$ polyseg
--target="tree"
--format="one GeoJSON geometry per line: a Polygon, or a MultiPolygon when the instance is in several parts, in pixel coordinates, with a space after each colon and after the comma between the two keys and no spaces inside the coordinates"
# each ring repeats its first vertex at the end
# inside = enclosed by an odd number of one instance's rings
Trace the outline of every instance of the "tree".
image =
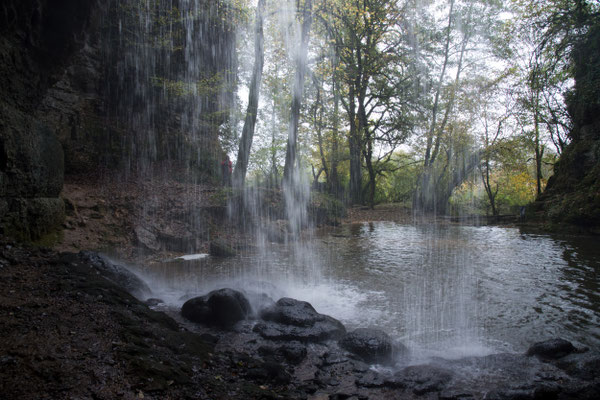
{"type": "Polygon", "coordinates": [[[390,157],[395,147],[405,139],[407,130],[400,122],[404,122],[404,104],[401,100],[409,81],[402,68],[406,61],[403,57],[401,16],[402,11],[395,2],[376,0],[355,1],[351,0],[337,0],[326,3],[327,12],[320,13],[320,20],[332,41],[339,64],[334,71],[340,92],[339,100],[347,116],[350,174],[349,201],[354,204],[362,203],[366,196],[369,204],[374,205],[377,170],[375,151],[379,150],[377,143],[388,146],[384,157],[390,157]],[[363,161],[368,174],[368,196],[363,194],[362,175],[363,161]]]}
{"type": "Polygon", "coordinates": [[[262,79],[264,60],[264,40],[263,25],[265,6],[266,0],[259,0],[257,5],[255,29],[255,61],[249,91],[249,97],[245,120],[239,145],[237,160],[233,174],[233,182],[236,187],[243,187],[247,171],[258,111],[260,87],[262,79]]]}
{"type": "Polygon", "coordinates": [[[313,16],[312,15],[312,0],[304,0],[302,8],[302,14],[301,39],[300,46],[296,54],[295,61],[296,70],[291,107],[290,123],[288,133],[288,137],[284,170],[284,180],[289,184],[294,185],[293,179],[293,175],[297,160],[298,130],[299,120],[303,94],[305,77],[307,69],[308,45],[313,16]]]}
{"type": "Polygon", "coordinates": [[[463,77],[468,73],[475,75],[481,70],[485,70],[480,61],[492,56],[493,44],[498,34],[499,16],[502,5],[494,1],[476,0],[463,3],[456,0],[448,0],[447,13],[443,28],[420,27],[424,31],[419,34],[430,41],[421,44],[425,56],[436,62],[424,62],[426,69],[421,81],[432,81],[429,102],[425,99],[427,124],[424,128],[422,144],[423,160],[422,169],[413,201],[413,207],[426,213],[444,213],[452,191],[477,165],[480,151],[474,148],[474,140],[469,139],[469,124],[460,123],[457,118],[460,114],[456,108],[457,98],[467,98],[473,94],[467,92],[463,77]],[[435,45],[441,41],[441,49],[435,45]]]}

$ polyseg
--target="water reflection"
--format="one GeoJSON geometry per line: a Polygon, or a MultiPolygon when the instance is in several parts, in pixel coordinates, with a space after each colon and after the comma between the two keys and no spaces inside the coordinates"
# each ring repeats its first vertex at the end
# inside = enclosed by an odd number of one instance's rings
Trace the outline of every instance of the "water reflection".
{"type": "Polygon", "coordinates": [[[329,314],[343,321],[349,328],[375,326],[383,329],[409,346],[416,358],[438,355],[448,357],[504,351],[523,352],[532,342],[558,336],[600,350],[600,307],[598,271],[600,267],[600,250],[592,237],[560,237],[527,233],[512,228],[422,225],[413,226],[384,222],[377,223],[348,225],[314,238],[313,248],[323,267],[319,283],[305,278],[310,275],[302,261],[283,246],[273,245],[259,252],[228,260],[209,259],[153,265],[144,272],[161,296],[174,305],[181,305],[181,295],[203,294],[215,288],[226,286],[267,293],[275,299],[285,295],[311,302],[319,312],[329,314]]]}

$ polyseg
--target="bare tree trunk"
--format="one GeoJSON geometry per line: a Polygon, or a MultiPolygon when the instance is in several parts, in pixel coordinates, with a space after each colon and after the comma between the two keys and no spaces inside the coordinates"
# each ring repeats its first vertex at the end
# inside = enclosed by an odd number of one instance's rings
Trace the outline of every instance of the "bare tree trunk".
{"type": "Polygon", "coordinates": [[[262,77],[264,61],[264,34],[263,29],[265,4],[266,0],[259,0],[256,14],[255,37],[255,62],[250,85],[248,105],[242,135],[240,141],[237,159],[233,175],[233,182],[236,187],[240,187],[244,185],[255,128],[257,116],[261,81],[262,77]]]}
{"type": "Polygon", "coordinates": [[[350,204],[362,204],[362,188],[361,143],[360,133],[357,124],[356,117],[356,113],[354,108],[355,102],[354,88],[351,86],[349,94],[349,100],[346,108],[347,108],[350,126],[348,141],[349,141],[350,163],[350,188],[349,186],[350,204]]]}
{"type": "Polygon", "coordinates": [[[454,11],[454,0],[450,0],[450,7],[448,17],[448,21],[444,51],[444,60],[438,83],[436,90],[432,112],[432,119],[428,130],[424,161],[423,164],[423,170],[417,182],[417,189],[413,201],[413,208],[428,212],[433,211],[434,195],[431,191],[430,184],[433,172],[433,163],[435,160],[435,155],[432,160],[432,153],[434,142],[434,137],[436,132],[437,118],[443,83],[450,58],[450,48],[452,27],[454,18],[453,9],[454,11]]]}
{"type": "Polygon", "coordinates": [[[313,74],[313,83],[316,90],[316,97],[314,106],[312,108],[312,117],[317,137],[317,142],[322,166],[322,170],[325,174],[327,182],[329,181],[329,169],[327,159],[325,156],[325,152],[323,142],[322,132],[323,128],[323,108],[321,96],[321,88],[319,80],[313,74]]]}
{"type": "Polygon", "coordinates": [[[542,162],[543,154],[544,150],[540,142],[539,122],[539,94],[538,92],[536,99],[534,114],[534,125],[535,135],[534,139],[536,171],[536,179],[537,197],[542,193],[542,187],[541,183],[542,179],[542,162]]]}
{"type": "MultiPolygon", "coordinates": [[[[328,178],[329,193],[333,194],[338,199],[340,195],[339,191],[340,187],[338,171],[338,138],[340,118],[339,117],[339,106],[340,100],[339,89],[335,73],[334,72],[332,88],[334,98],[333,121],[332,144],[330,157],[330,174],[328,178]]],[[[337,67],[338,63],[336,53],[333,63],[334,71],[337,67]]]]}
{"type": "Polygon", "coordinates": [[[289,125],[285,164],[284,169],[284,180],[289,182],[292,177],[292,171],[296,168],[297,152],[298,130],[300,112],[304,88],[304,84],[307,66],[307,61],[308,45],[312,20],[312,0],[306,0],[304,5],[303,14],[303,19],[301,31],[301,46],[296,58],[296,70],[291,109],[290,125],[289,125]]]}

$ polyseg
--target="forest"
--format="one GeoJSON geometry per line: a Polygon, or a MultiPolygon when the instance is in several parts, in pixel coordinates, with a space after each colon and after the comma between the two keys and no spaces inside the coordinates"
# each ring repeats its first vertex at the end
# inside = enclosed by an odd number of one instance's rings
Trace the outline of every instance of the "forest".
{"type": "Polygon", "coordinates": [[[493,215],[514,213],[540,196],[553,172],[553,167],[572,138],[573,121],[567,106],[575,84],[573,51],[598,23],[598,4],[590,1],[414,1],[396,2],[376,1],[307,1],[298,3],[296,12],[290,12],[288,3],[259,1],[257,5],[240,4],[243,30],[237,44],[255,43],[240,49],[238,95],[229,122],[220,141],[235,161],[234,180],[238,186],[246,180],[261,185],[279,186],[295,161],[308,176],[310,186],[351,204],[405,203],[425,212],[486,214],[493,215]]]}

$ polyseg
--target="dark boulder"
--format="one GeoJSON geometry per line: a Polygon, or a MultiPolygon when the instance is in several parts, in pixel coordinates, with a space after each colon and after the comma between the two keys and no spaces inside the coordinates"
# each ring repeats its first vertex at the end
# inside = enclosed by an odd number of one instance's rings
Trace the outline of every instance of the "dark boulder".
{"type": "Polygon", "coordinates": [[[212,240],[209,245],[209,255],[216,257],[233,257],[236,255],[236,251],[230,246],[222,240],[212,240]]]}
{"type": "Polygon", "coordinates": [[[276,303],[276,304],[263,310],[260,314],[261,318],[266,321],[271,321],[286,325],[292,325],[306,327],[314,325],[314,323],[322,319],[323,315],[319,314],[310,303],[289,298],[281,298],[276,303]]]}
{"type": "Polygon", "coordinates": [[[252,312],[251,307],[247,299],[242,293],[232,289],[225,288],[213,291],[204,296],[196,297],[189,300],[184,303],[181,310],[182,316],[191,321],[225,328],[230,328],[238,322],[248,317],[252,312]]]}
{"type": "Polygon", "coordinates": [[[384,332],[377,329],[359,328],[352,332],[346,334],[339,342],[341,347],[358,356],[366,362],[373,363],[389,364],[393,363],[396,355],[407,352],[407,350],[402,344],[395,344],[389,336],[384,332]]]}
{"type": "Polygon", "coordinates": [[[531,346],[528,350],[526,354],[529,356],[537,356],[543,359],[558,359],[568,355],[578,350],[569,341],[562,339],[558,338],[536,343],[531,346]]]}
{"type": "Polygon", "coordinates": [[[161,304],[164,304],[164,302],[162,299],[156,298],[149,298],[144,302],[147,306],[151,307],[155,307],[161,304]]]}
{"type": "Polygon", "coordinates": [[[293,341],[294,340],[304,342],[320,342],[332,339],[337,339],[345,333],[345,329],[340,322],[330,317],[332,320],[318,321],[313,326],[307,327],[302,327],[291,325],[287,325],[271,322],[260,322],[256,324],[253,330],[264,338],[271,340],[293,341]]]}
{"type": "Polygon", "coordinates": [[[295,340],[303,342],[319,342],[331,339],[338,339],[346,333],[345,328],[341,322],[329,316],[318,313],[309,303],[289,298],[282,298],[272,306],[265,309],[260,313],[260,317],[266,322],[260,322],[254,327],[254,331],[258,333],[266,339],[275,340],[295,340]]]}
{"type": "Polygon", "coordinates": [[[151,290],[147,284],[139,277],[124,266],[116,263],[106,257],[94,252],[83,251],[76,257],[89,265],[93,268],[97,270],[100,274],[110,281],[116,284],[135,296],[139,298],[144,297],[151,294],[151,290]]]}
{"type": "Polygon", "coordinates": [[[553,364],[568,374],[569,376],[588,381],[596,380],[600,378],[600,354],[593,352],[587,351],[583,353],[571,354],[560,359],[553,361],[553,364]]]}

